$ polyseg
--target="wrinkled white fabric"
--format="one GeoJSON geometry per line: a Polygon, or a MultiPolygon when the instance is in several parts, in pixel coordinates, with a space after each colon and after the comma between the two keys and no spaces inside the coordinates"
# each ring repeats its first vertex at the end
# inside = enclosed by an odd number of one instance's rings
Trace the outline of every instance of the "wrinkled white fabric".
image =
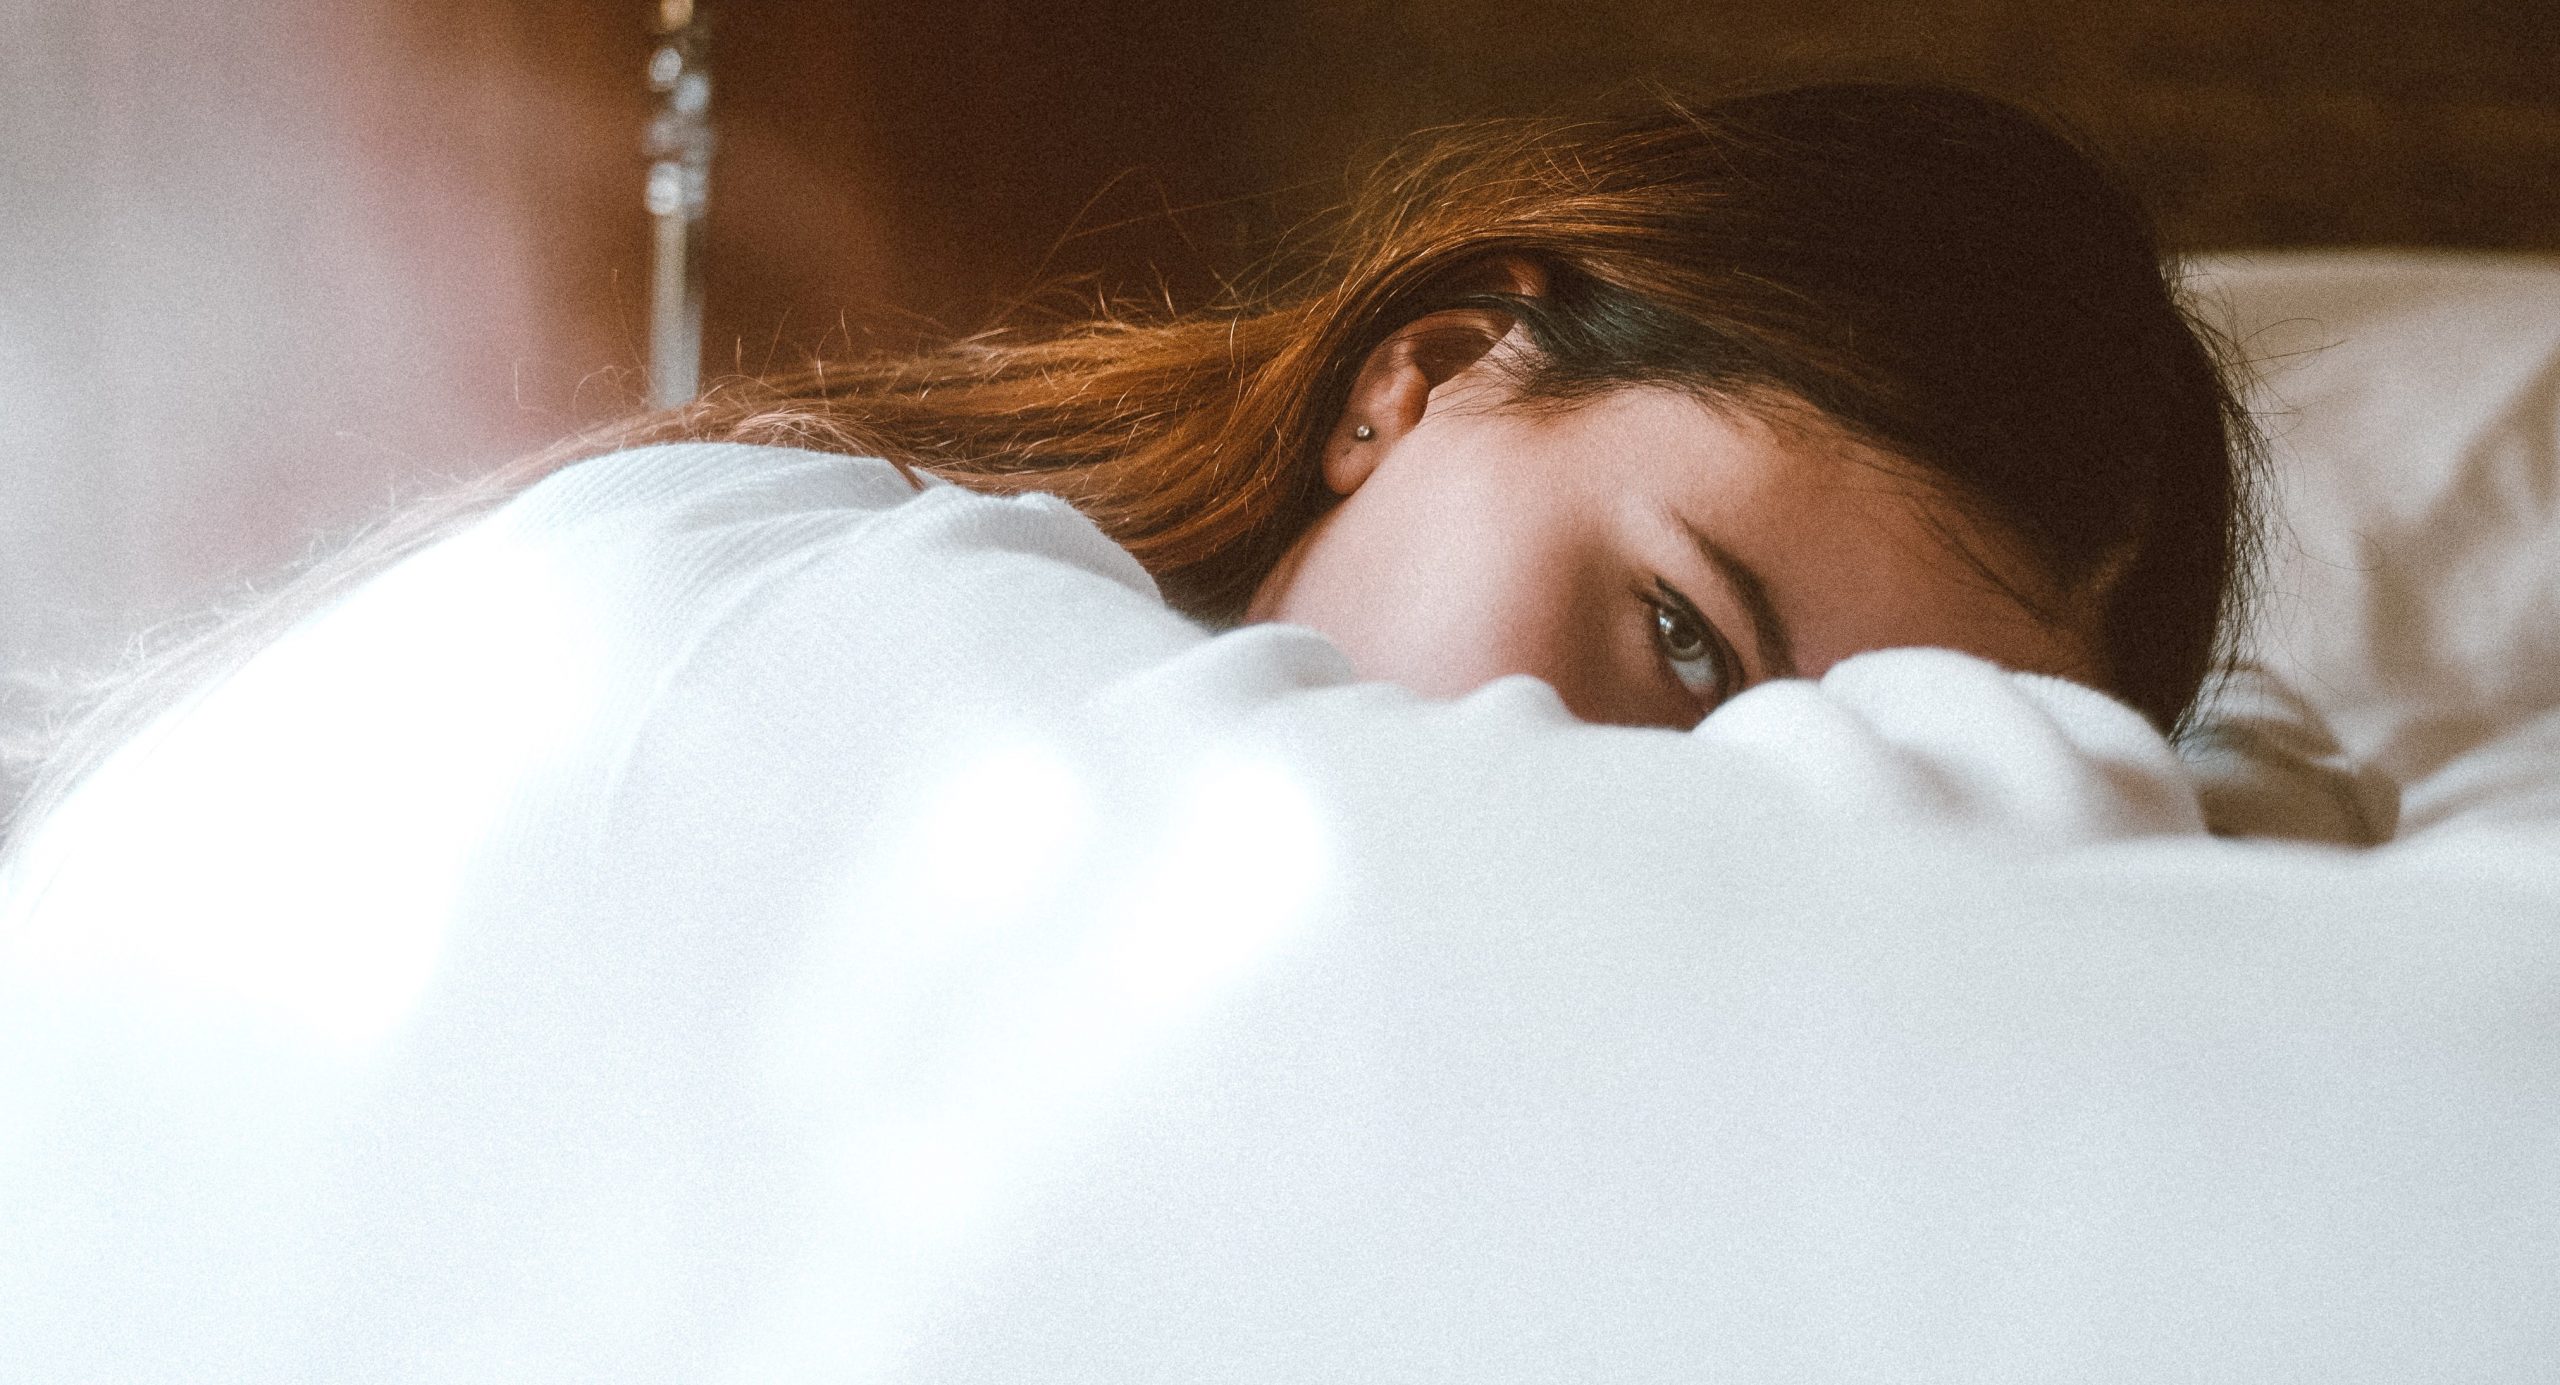
{"type": "Polygon", "coordinates": [[[1525,677],[1443,703],[1360,682],[1313,632],[1271,625],[1212,635],[1166,609],[1132,559],[1059,501],[911,490],[884,464],[765,449],[681,446],[584,462],[321,615],[101,768],[0,877],[0,1339],[37,1380],[655,1381],[2517,1380],[2560,1357],[2560,1193],[2547,1171],[2560,1126],[2560,911],[2547,822],[2524,812],[2362,853],[2209,838],[2188,772],[2134,713],[2095,692],[1941,651],[1886,651],[1741,696],[1690,733],[1582,726],[1525,677]]]}
{"type": "Polygon", "coordinates": [[[2317,706],[2348,758],[2408,788],[2560,702],[2560,420],[2560,259],[2436,251],[2327,251],[2236,255],[2199,265],[2193,285],[2206,318],[2225,330],[2253,377],[2247,399],[2271,445],[2265,578],[2248,633],[2255,660],[2317,706]]]}

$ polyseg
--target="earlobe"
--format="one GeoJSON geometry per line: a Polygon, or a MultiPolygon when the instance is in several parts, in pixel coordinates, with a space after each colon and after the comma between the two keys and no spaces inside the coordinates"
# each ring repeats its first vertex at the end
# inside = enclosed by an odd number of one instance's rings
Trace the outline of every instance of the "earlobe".
{"type": "Polygon", "coordinates": [[[1373,425],[1344,421],[1325,445],[1322,470],[1328,489],[1340,496],[1349,496],[1373,473],[1387,445],[1373,425]]]}

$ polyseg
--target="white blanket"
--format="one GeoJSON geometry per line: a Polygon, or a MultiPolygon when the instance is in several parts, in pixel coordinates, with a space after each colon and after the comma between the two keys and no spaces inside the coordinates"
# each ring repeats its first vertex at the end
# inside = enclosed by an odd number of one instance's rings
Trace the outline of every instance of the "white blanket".
{"type": "MultiPolygon", "coordinates": [[[[2193,777],[2134,714],[2091,692],[1936,651],[1885,652],[1745,695],[1689,734],[1578,726],[1528,679],[1441,704],[1353,682],[1320,638],[1274,626],[1210,637],[1162,609],[1130,560],[1056,502],[903,492],[886,468],[780,453],[689,449],[590,462],[316,622],[99,775],[0,881],[0,1340],[41,1379],[810,1381],[2508,1381],[2560,1361],[2560,1011],[2560,813],[2514,755],[2478,771],[2483,812],[2442,811],[2373,851],[2206,836],[2193,777]]],[[[2510,735],[2547,748],[2560,722],[2522,717],[2510,735]]]]}

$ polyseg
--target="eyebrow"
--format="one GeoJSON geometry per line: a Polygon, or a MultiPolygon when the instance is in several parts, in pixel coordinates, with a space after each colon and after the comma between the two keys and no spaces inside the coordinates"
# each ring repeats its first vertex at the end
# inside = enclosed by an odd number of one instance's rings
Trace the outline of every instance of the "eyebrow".
{"type": "Polygon", "coordinates": [[[1789,634],[1771,602],[1765,582],[1751,566],[1704,534],[1692,528],[1690,532],[1700,551],[1734,589],[1751,620],[1759,660],[1770,678],[1795,678],[1798,674],[1789,634]]]}

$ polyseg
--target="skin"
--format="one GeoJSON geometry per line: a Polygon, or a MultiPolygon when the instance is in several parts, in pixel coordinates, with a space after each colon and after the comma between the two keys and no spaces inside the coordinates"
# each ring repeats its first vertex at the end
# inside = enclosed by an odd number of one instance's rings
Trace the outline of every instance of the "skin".
{"type": "Polygon", "coordinates": [[[1325,479],[1341,500],[1302,536],[1256,591],[1248,618],[1312,626],[1340,647],[1363,677],[1400,684],[1426,696],[1455,696],[1509,674],[1545,680],[1580,720],[1685,729],[1742,688],[1776,677],[1814,677],[1857,652],[1914,644],[1959,649],[2013,668],[2095,682],[2093,621],[2041,621],[1949,543],[1951,534],[2012,587],[2067,610],[2095,605],[2050,593],[2003,537],[1969,520],[1920,483],[1911,467],[1864,447],[1800,409],[1713,406],[1676,389],[1628,386],[1567,407],[1520,408],[1500,366],[1505,352],[1525,349],[1515,327],[1497,314],[1455,311],[1421,319],[1370,356],[1324,456],[1325,479]],[[1758,619],[1747,594],[1755,584],[1766,599],[1758,619]]]}

